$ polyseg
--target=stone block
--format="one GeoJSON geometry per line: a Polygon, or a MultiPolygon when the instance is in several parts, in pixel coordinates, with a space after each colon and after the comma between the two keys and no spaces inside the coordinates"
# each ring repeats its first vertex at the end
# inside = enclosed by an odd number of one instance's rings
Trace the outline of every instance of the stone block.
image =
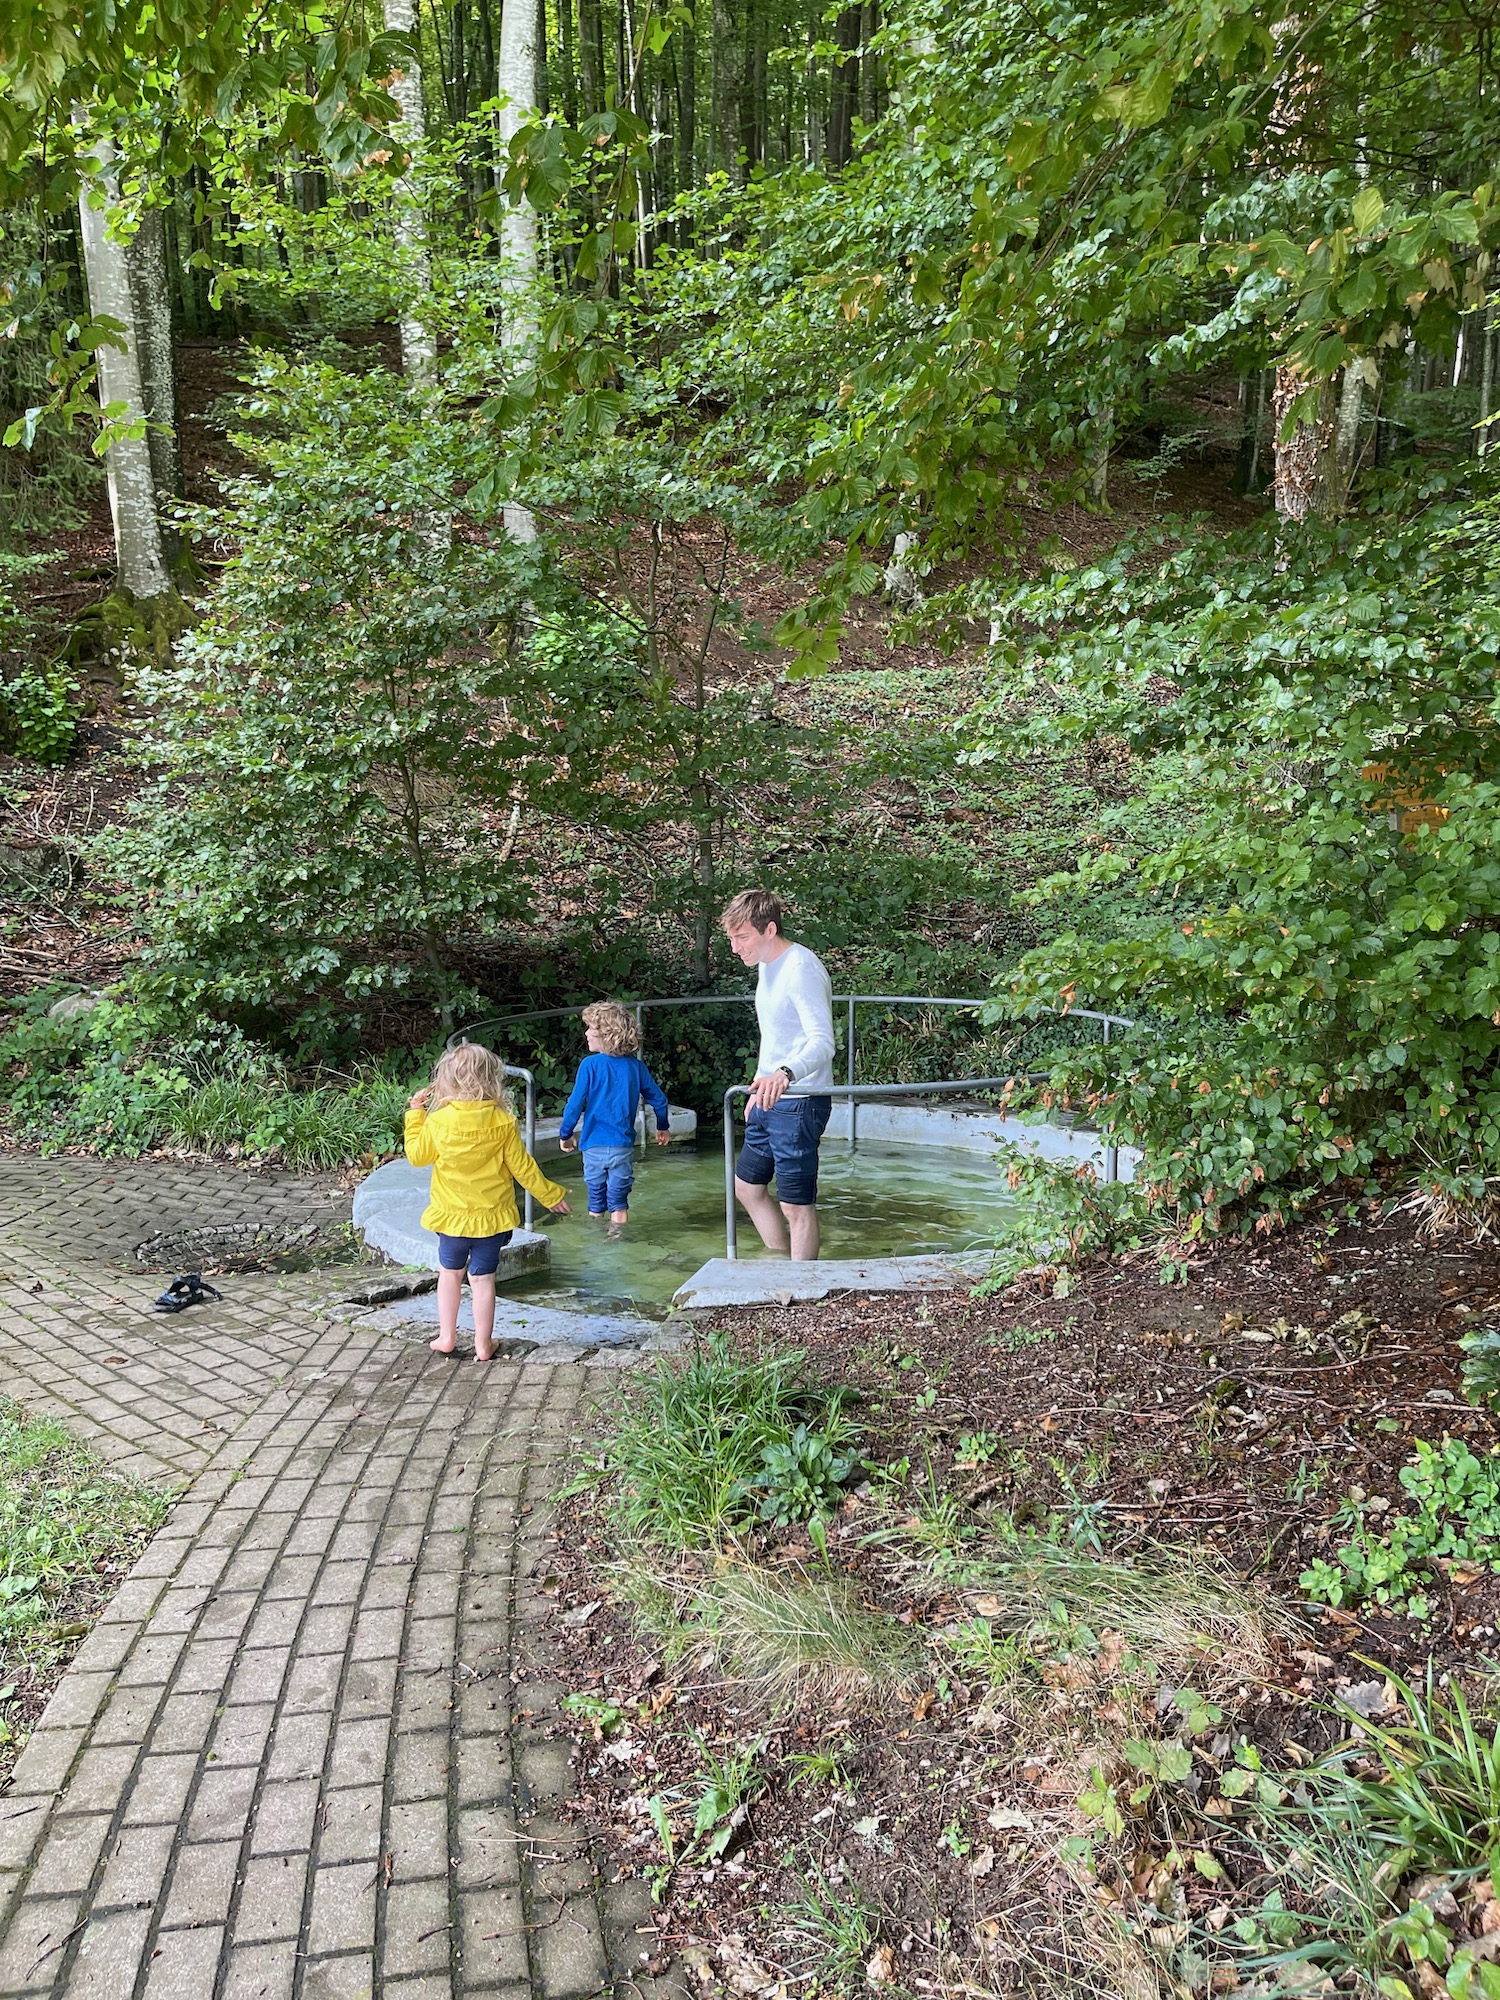
{"type": "Polygon", "coordinates": [[[144,2000],[202,2000],[213,1992],[223,1938],[222,1926],[207,1923],[199,1928],[162,1930],[157,1934],[144,1990],[144,2000]]]}
{"type": "Polygon", "coordinates": [[[376,1872],[368,1863],[318,1867],[313,1877],[311,1912],[306,1947],[310,1959],[347,1951],[371,1951],[375,1938],[376,1872]]]}
{"type": "Polygon", "coordinates": [[[208,1844],[189,1844],[179,1849],[165,1905],[162,1924],[169,1928],[223,1924],[229,1911],[239,1863],[240,1841],[226,1840],[208,1844]]]}
{"type": "Polygon", "coordinates": [[[126,1824],[176,1823],[182,1815],[190,1787],[199,1763],[198,1757],[190,1752],[149,1755],[142,1759],[126,1799],[124,1819],[126,1824]]]}
{"type": "Polygon", "coordinates": [[[448,1968],[453,1947],[456,1915],[450,1904],[448,1884],[437,1881],[394,1884],[386,1896],[384,1976],[437,1971],[448,1968]]]}

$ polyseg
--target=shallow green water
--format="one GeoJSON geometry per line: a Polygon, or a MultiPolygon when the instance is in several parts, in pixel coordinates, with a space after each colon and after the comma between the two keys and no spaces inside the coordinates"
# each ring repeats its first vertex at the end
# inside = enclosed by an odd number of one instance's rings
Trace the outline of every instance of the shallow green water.
{"type": "MultiPolygon", "coordinates": [[[[566,1219],[537,1218],[552,1238],[551,1276],[507,1288],[507,1296],[573,1293],[592,1299],[628,1299],[648,1307],[665,1307],[678,1287],[707,1259],[724,1254],[724,1168],[721,1148],[711,1142],[698,1149],[679,1147],[637,1155],[637,1174],[626,1232],[620,1242],[607,1242],[603,1226],[586,1218],[581,1166],[577,1156],[546,1163],[546,1173],[568,1186],[574,1214],[566,1219]]],[[[825,1141],[822,1149],[819,1200],[825,1258],[919,1253],[988,1246],[1013,1205],[1000,1167],[980,1153],[825,1141]]],[[[753,1227],[740,1215],[739,1252],[746,1261],[764,1254],[753,1227]]]]}

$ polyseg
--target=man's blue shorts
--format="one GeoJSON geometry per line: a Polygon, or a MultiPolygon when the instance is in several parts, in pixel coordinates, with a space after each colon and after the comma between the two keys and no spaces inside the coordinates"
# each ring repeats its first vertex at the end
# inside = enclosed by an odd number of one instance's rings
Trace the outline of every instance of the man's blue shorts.
{"type": "Polygon", "coordinates": [[[817,1197],[819,1144],[831,1116],[832,1100],[828,1095],[782,1099],[768,1111],[753,1106],[748,1113],[744,1140],[735,1169],[737,1178],[748,1185],[765,1186],[775,1179],[779,1202],[793,1206],[813,1206],[817,1197]]]}
{"type": "Polygon", "coordinates": [[[441,1269],[462,1272],[466,1270],[470,1276],[493,1276],[497,1270],[501,1249],[510,1242],[513,1232],[509,1230],[483,1237],[470,1237],[439,1234],[439,1261],[441,1269]]]}

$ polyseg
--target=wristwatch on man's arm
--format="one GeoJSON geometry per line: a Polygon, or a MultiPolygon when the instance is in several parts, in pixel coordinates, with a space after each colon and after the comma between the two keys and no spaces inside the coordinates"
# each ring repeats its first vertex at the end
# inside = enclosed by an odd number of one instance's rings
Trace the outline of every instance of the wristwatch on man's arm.
{"type": "Polygon", "coordinates": [[[797,1080],[795,1073],[789,1066],[784,1064],[779,1066],[781,1075],[782,1073],[787,1080],[788,1086],[794,1085],[797,1080]]]}

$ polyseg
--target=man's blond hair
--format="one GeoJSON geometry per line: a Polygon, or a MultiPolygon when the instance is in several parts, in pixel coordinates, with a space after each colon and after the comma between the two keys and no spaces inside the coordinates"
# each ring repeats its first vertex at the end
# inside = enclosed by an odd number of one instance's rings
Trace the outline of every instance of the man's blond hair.
{"type": "Polygon", "coordinates": [[[641,1030],[634,1016],[622,1006],[612,1001],[600,1001],[585,1007],[582,1012],[583,1023],[597,1033],[607,1054],[624,1057],[638,1054],[642,1045],[641,1030]]]}
{"type": "Polygon", "coordinates": [[[764,933],[774,922],[779,935],[785,935],[785,914],[783,902],[772,893],[756,886],[740,891],[724,909],[721,916],[721,925],[726,931],[749,923],[756,931],[764,933]]]}
{"type": "Polygon", "coordinates": [[[447,1102],[488,1102],[507,1112],[514,1110],[511,1095],[505,1083],[506,1070],[503,1061],[488,1048],[469,1042],[462,1042],[444,1051],[433,1069],[430,1102],[432,1110],[447,1102]]]}

